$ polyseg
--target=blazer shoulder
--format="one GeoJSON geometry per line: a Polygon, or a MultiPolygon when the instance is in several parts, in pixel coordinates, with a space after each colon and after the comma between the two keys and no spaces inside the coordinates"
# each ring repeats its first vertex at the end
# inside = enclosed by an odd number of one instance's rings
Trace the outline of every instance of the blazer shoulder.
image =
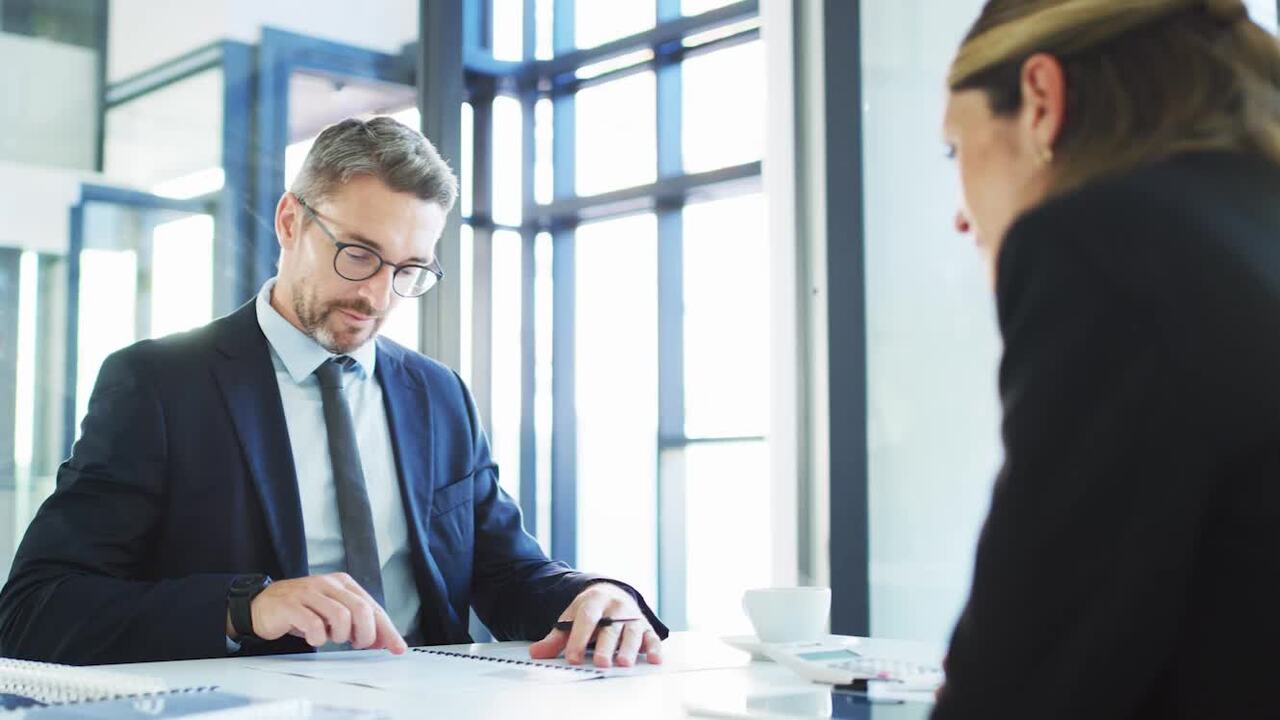
{"type": "Polygon", "coordinates": [[[401,365],[406,371],[432,390],[448,390],[464,387],[460,376],[452,369],[437,360],[411,349],[383,336],[376,339],[378,351],[401,365]]]}
{"type": "Polygon", "coordinates": [[[204,358],[216,349],[216,333],[213,323],[205,326],[156,338],[145,339],[137,341],[112,353],[107,357],[111,360],[148,371],[187,366],[204,358]]]}
{"type": "Polygon", "coordinates": [[[1024,244],[1040,245],[1045,237],[1072,244],[1082,253],[1122,258],[1131,251],[1157,251],[1166,256],[1189,244],[1198,248],[1207,240],[1226,234],[1249,234],[1252,225],[1271,230],[1280,222],[1275,196],[1280,195],[1280,166],[1262,159],[1232,152],[1198,152],[1183,154],[1136,168],[1132,171],[1105,178],[1050,199],[1024,213],[1013,223],[1005,239],[1006,249],[1013,247],[1020,253],[1024,244]]]}

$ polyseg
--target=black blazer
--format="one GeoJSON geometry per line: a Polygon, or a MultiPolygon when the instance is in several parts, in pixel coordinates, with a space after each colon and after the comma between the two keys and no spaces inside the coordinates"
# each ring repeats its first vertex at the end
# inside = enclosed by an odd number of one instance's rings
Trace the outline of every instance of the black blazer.
{"type": "MultiPolygon", "coordinates": [[[[192,332],[137,344],[112,355],[103,363],[73,455],[59,470],[57,488],[29,526],[0,597],[0,655],[80,664],[226,656],[225,621],[229,585],[236,574],[266,573],[279,580],[308,575],[304,527],[289,436],[268,347],[252,301],[230,315],[192,332]]],[[[471,397],[456,373],[425,357],[379,337],[375,376],[381,384],[407,521],[415,580],[421,601],[420,626],[425,644],[470,642],[466,624],[472,607],[499,639],[539,639],[578,593],[597,578],[549,560],[522,527],[519,507],[502,490],[471,397]]],[[[287,635],[277,641],[245,649],[252,652],[300,652],[310,647],[287,635]]],[[[636,594],[643,610],[663,637],[667,632],[636,594]]]]}
{"type": "Polygon", "coordinates": [[[1173,158],[1051,201],[1021,217],[1008,234],[998,267],[997,310],[1005,347],[1000,376],[1006,458],[979,543],[971,596],[955,630],[949,654],[949,679],[934,713],[938,720],[966,718],[1280,718],[1280,331],[1280,166],[1229,153],[1196,153],[1173,158]]]}

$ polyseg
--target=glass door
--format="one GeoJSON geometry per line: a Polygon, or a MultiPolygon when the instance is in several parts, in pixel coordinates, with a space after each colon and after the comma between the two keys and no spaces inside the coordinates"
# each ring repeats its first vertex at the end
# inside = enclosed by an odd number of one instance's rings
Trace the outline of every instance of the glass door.
{"type": "Polygon", "coordinates": [[[99,369],[108,355],[139,340],[159,337],[201,326],[213,319],[214,251],[214,207],[201,201],[183,201],[127,190],[98,186],[84,186],[80,203],[72,209],[71,236],[68,266],[66,380],[67,394],[65,448],[67,455],[77,437],[99,369]]]}

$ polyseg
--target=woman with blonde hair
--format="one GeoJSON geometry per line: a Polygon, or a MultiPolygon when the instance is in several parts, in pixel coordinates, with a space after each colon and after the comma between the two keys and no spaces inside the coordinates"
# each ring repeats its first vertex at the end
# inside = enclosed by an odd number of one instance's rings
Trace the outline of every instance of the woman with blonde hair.
{"type": "Polygon", "coordinates": [[[954,632],[935,718],[1280,718],[1280,698],[1269,685],[1280,666],[1280,50],[1276,38],[1251,21],[1241,0],[989,0],[958,52],[950,74],[945,134],[958,165],[965,199],[956,226],[972,234],[990,266],[1005,349],[1000,371],[1005,457],[978,547],[971,596],[954,632]]]}

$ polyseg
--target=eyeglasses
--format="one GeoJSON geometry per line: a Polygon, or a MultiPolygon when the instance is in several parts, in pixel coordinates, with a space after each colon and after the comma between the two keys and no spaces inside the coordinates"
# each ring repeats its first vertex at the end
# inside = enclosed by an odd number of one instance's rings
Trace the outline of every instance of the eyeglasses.
{"type": "Polygon", "coordinates": [[[348,280],[358,282],[374,277],[386,266],[394,268],[392,288],[395,293],[405,298],[417,298],[430,291],[445,274],[435,258],[427,265],[413,263],[397,264],[386,262],[378,252],[364,245],[341,242],[303,198],[295,195],[296,199],[337,248],[333,264],[336,274],[348,280]]]}

